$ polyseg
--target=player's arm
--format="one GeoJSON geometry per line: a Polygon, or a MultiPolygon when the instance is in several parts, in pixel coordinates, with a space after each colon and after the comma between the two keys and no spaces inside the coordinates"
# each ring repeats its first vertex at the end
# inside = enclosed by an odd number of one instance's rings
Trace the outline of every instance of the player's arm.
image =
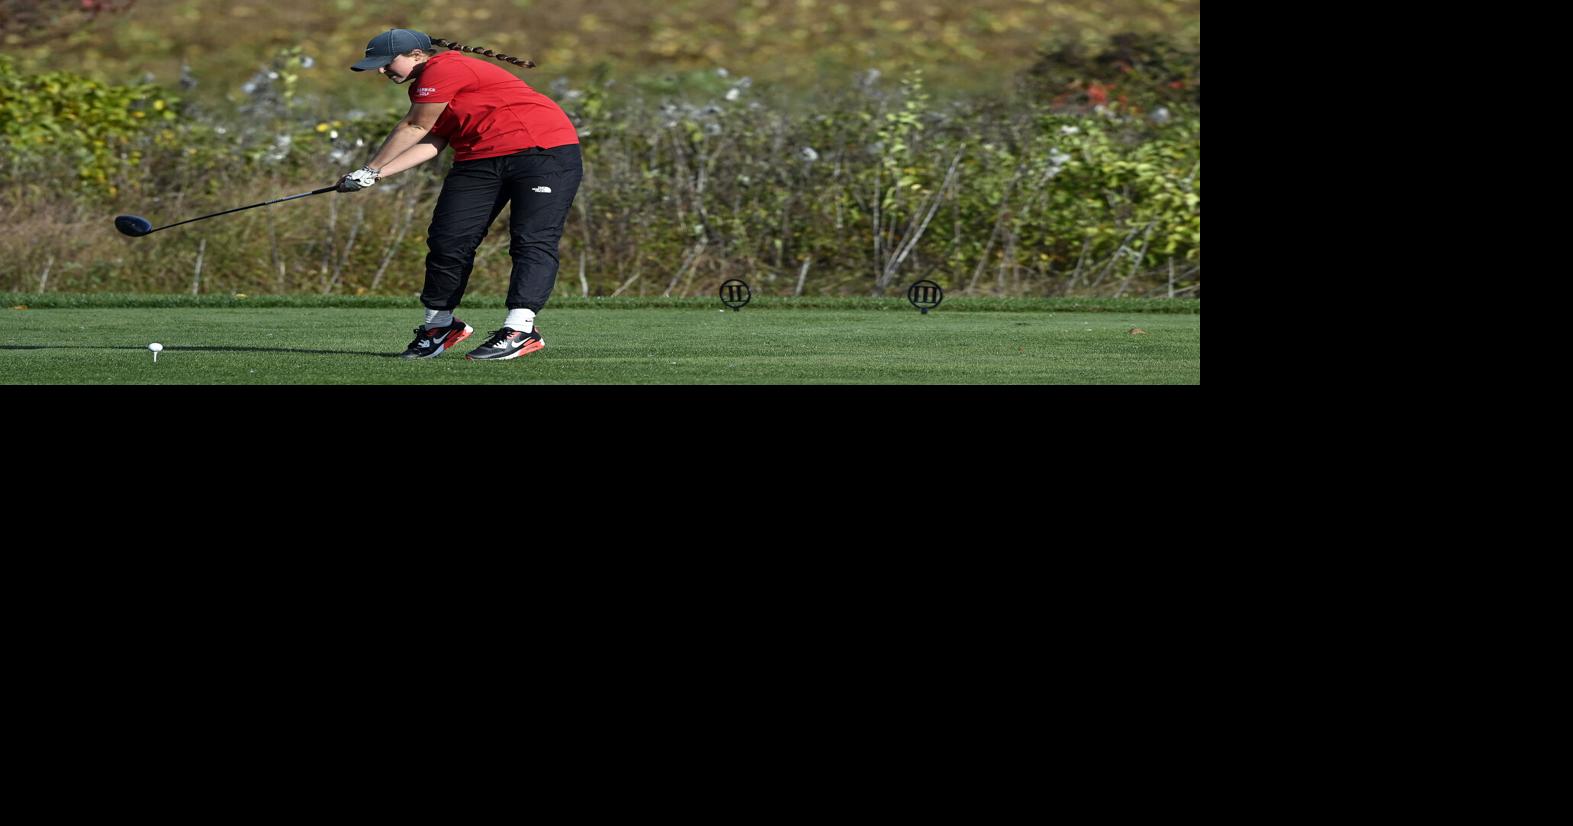
{"type": "Polygon", "coordinates": [[[382,175],[387,175],[386,166],[431,135],[431,130],[448,104],[443,103],[413,103],[410,111],[395,127],[377,154],[368,165],[375,170],[382,170],[382,175]]]}
{"type": "Polygon", "coordinates": [[[448,145],[448,139],[434,134],[429,134],[424,138],[392,161],[382,167],[381,174],[384,178],[426,162],[438,156],[448,145]]]}

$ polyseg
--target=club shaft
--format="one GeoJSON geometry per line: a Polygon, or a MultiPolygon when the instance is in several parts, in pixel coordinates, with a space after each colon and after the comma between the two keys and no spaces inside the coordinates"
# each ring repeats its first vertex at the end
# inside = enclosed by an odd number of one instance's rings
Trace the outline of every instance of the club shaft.
{"type": "Polygon", "coordinates": [[[156,228],[149,230],[148,234],[164,229],[170,228],[197,221],[241,211],[335,191],[338,185],[334,185],[313,191],[290,196],[219,212],[156,228]]]}

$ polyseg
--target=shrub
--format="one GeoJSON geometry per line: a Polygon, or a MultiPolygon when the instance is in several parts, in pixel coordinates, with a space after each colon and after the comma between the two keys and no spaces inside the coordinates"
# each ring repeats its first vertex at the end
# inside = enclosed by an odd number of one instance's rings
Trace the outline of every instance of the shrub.
{"type": "MultiPolygon", "coordinates": [[[[742,277],[767,294],[886,294],[922,277],[963,293],[1013,295],[1151,294],[1200,288],[1200,112],[1194,103],[1170,99],[1160,113],[1130,105],[1055,104],[1026,84],[1015,94],[937,101],[920,71],[887,80],[873,72],[818,96],[810,105],[745,77],[711,71],[701,96],[632,83],[619,86],[605,70],[580,89],[566,84],[551,90],[581,131],[587,174],[562,242],[559,291],[600,295],[700,295],[729,277],[742,277]]],[[[286,49],[258,75],[283,82],[226,109],[188,106],[152,87],[106,85],[60,73],[19,76],[0,59],[0,108],[30,117],[7,117],[5,165],[0,166],[0,220],[25,229],[0,240],[0,289],[69,289],[410,294],[421,287],[425,227],[450,155],[352,196],[333,195],[237,214],[146,239],[120,238],[108,225],[114,213],[141,214],[159,224],[323,186],[362,164],[403,113],[402,107],[322,119],[294,96],[284,75],[305,56],[286,49]]],[[[472,290],[503,293],[508,273],[506,231],[495,231],[479,251],[472,290]]]]}

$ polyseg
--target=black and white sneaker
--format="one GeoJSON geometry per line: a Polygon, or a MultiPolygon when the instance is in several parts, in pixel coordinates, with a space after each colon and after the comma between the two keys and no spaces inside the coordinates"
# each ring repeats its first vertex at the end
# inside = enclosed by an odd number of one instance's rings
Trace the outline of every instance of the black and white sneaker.
{"type": "Polygon", "coordinates": [[[504,327],[496,331],[492,331],[486,342],[480,347],[470,352],[465,358],[472,360],[504,360],[516,358],[542,349],[545,343],[538,327],[528,334],[508,327],[504,327]]]}
{"type": "Polygon", "coordinates": [[[401,355],[402,358],[412,359],[421,358],[432,358],[440,355],[471,336],[473,328],[456,318],[449,326],[427,330],[423,325],[414,330],[415,338],[401,355]]]}

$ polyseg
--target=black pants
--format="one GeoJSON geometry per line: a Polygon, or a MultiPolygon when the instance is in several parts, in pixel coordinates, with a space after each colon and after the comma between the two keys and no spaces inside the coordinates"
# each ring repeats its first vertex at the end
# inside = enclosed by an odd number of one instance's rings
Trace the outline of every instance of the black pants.
{"type": "Polygon", "coordinates": [[[510,229],[510,253],[513,263],[506,307],[540,312],[553,291],[559,266],[558,247],[565,221],[582,178],[580,146],[571,144],[548,149],[532,148],[513,155],[454,163],[444,183],[429,230],[425,285],[420,299],[427,310],[456,310],[468,284],[478,246],[505,205],[511,202],[510,229]]]}

